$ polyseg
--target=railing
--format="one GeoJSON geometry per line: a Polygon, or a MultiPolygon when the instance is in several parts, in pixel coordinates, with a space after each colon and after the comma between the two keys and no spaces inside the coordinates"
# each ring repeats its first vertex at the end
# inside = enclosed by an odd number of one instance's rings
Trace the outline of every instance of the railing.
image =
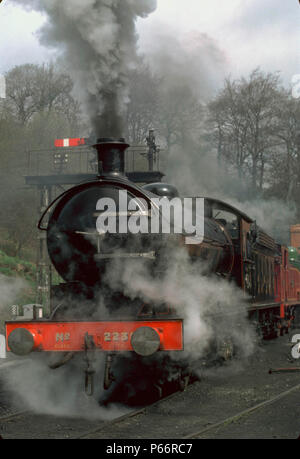
{"type": "MultiPolygon", "coordinates": [[[[27,176],[34,176],[68,174],[92,173],[97,171],[97,159],[96,152],[92,147],[82,146],[77,147],[34,150],[28,152],[28,157],[27,176]]],[[[145,171],[149,171],[149,148],[145,145],[133,145],[126,151],[125,158],[125,172],[145,171]]],[[[160,171],[160,165],[162,151],[155,156],[153,163],[153,171],[160,171]]]]}

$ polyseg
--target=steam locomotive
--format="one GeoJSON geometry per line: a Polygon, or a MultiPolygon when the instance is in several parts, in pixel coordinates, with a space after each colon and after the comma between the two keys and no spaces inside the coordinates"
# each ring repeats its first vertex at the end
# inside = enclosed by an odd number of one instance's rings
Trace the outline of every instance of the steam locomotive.
{"type": "MultiPolygon", "coordinates": [[[[290,261],[288,248],[277,243],[248,216],[225,202],[208,198],[203,199],[203,231],[199,240],[195,239],[192,244],[185,244],[185,238],[195,236],[185,231],[164,233],[161,226],[155,234],[144,233],[136,234],[125,232],[119,230],[113,233],[101,230],[97,222],[106,210],[106,218],[125,219],[126,223],[131,216],[148,219],[156,213],[161,213],[154,198],[181,199],[175,187],[161,182],[140,186],[129,181],[124,174],[124,155],[128,146],[123,139],[99,139],[94,147],[97,151],[99,168],[97,179],[76,186],[66,191],[50,205],[39,222],[39,230],[46,230],[49,255],[54,266],[64,281],[56,289],[50,318],[25,321],[15,320],[6,323],[7,349],[18,355],[23,356],[35,351],[58,353],[61,357],[55,367],[64,364],[76,353],[85,353],[87,363],[86,374],[86,391],[92,393],[93,354],[98,351],[106,355],[104,387],[109,388],[114,378],[111,369],[113,360],[116,355],[130,352],[144,359],[159,353],[180,352],[184,347],[184,322],[179,312],[169,305],[156,300],[146,305],[138,294],[134,297],[126,292],[126,286],[112,280],[115,267],[126,269],[126,263],[146,264],[149,276],[158,277],[164,276],[169,267],[171,253],[179,247],[187,252],[192,263],[200,262],[205,268],[205,275],[216,275],[236,284],[248,297],[248,315],[257,325],[263,337],[275,337],[288,331],[300,305],[300,266],[290,261]],[[115,204],[109,212],[103,207],[99,208],[99,201],[115,204]],[[121,205],[126,192],[126,213],[121,205]],[[44,219],[50,213],[47,226],[43,226],[44,219]],[[129,202],[134,202],[135,209],[131,210],[129,202]],[[98,306],[105,303],[104,309],[98,306]]],[[[170,215],[170,229],[174,228],[174,222],[170,215]]],[[[295,250],[290,253],[295,257],[295,250]]],[[[195,210],[192,204],[192,215],[195,210]]]]}

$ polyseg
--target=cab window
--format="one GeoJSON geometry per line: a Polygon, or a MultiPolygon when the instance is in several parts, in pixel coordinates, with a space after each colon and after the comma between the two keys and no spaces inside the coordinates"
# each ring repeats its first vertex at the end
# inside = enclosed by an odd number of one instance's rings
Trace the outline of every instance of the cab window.
{"type": "Polygon", "coordinates": [[[232,238],[233,239],[239,239],[239,223],[238,219],[236,215],[230,212],[218,209],[213,209],[212,214],[213,218],[221,224],[228,231],[232,238]]]}

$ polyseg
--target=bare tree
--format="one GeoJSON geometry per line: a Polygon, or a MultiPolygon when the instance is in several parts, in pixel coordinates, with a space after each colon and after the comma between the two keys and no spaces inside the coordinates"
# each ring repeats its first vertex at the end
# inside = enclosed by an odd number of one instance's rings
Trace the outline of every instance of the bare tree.
{"type": "Polygon", "coordinates": [[[209,119],[211,126],[211,133],[217,147],[219,156],[234,165],[239,172],[240,176],[246,175],[250,176],[253,188],[262,190],[264,183],[266,167],[271,150],[279,143],[275,135],[278,103],[278,98],[281,92],[279,85],[279,75],[270,73],[265,74],[256,68],[248,79],[242,78],[236,81],[226,80],[224,88],[214,101],[209,106],[209,119]]]}
{"type": "MultiPolygon", "coordinates": [[[[27,64],[13,68],[7,75],[7,99],[0,103],[0,229],[3,237],[9,241],[13,248],[13,255],[20,255],[22,248],[32,244],[36,215],[35,197],[32,192],[24,189],[24,176],[27,172],[27,151],[33,148],[45,149],[53,147],[54,139],[61,136],[78,136],[80,120],[79,105],[72,95],[73,84],[71,78],[58,72],[52,64],[41,66],[27,64]]],[[[51,163],[51,158],[47,160],[51,163]]]]}
{"type": "Polygon", "coordinates": [[[11,255],[17,257],[21,257],[22,253],[22,249],[26,246],[33,247],[36,242],[36,228],[37,206],[34,193],[28,190],[24,192],[24,187],[21,189],[17,186],[7,184],[5,198],[5,200],[1,200],[0,216],[2,233],[7,240],[10,241],[11,249],[11,255]]]}
{"type": "Polygon", "coordinates": [[[157,125],[158,119],[158,113],[160,93],[160,78],[152,74],[148,65],[146,65],[141,58],[138,68],[133,71],[130,76],[130,100],[127,109],[126,121],[127,131],[126,136],[131,143],[139,144],[144,143],[150,129],[152,129],[157,125]]]}
{"type": "Polygon", "coordinates": [[[32,118],[35,113],[45,112],[49,114],[53,111],[64,113],[66,116],[70,116],[70,111],[78,110],[78,104],[74,99],[71,94],[73,87],[73,83],[70,76],[62,74],[56,70],[54,64],[50,64],[39,66],[32,63],[14,67],[14,68],[6,74],[7,88],[7,100],[17,120],[23,125],[27,124],[32,118]]]}
{"type": "Polygon", "coordinates": [[[279,99],[277,114],[277,122],[274,136],[279,142],[278,148],[273,152],[270,171],[270,178],[271,188],[273,192],[285,197],[287,202],[298,200],[300,185],[300,100],[293,98],[290,91],[283,90],[279,99]]]}
{"type": "Polygon", "coordinates": [[[238,92],[237,83],[229,80],[225,80],[225,86],[223,90],[216,99],[211,102],[208,106],[208,124],[211,131],[210,136],[217,150],[219,163],[223,160],[225,164],[235,166],[241,178],[245,173],[245,166],[249,156],[249,152],[247,149],[248,125],[245,114],[243,102],[239,96],[238,92]]]}

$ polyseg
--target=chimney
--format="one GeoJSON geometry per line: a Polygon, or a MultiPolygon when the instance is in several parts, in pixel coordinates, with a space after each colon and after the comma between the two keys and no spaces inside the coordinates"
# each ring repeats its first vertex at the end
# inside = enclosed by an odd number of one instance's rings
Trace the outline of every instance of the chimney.
{"type": "Polygon", "coordinates": [[[106,138],[101,138],[97,140],[97,142],[93,147],[97,150],[98,156],[98,166],[99,176],[113,175],[114,176],[125,176],[125,151],[129,146],[123,138],[118,139],[106,138]]]}
{"type": "Polygon", "coordinates": [[[295,225],[291,226],[290,230],[291,234],[291,246],[297,248],[297,249],[300,254],[300,224],[295,225]]]}

